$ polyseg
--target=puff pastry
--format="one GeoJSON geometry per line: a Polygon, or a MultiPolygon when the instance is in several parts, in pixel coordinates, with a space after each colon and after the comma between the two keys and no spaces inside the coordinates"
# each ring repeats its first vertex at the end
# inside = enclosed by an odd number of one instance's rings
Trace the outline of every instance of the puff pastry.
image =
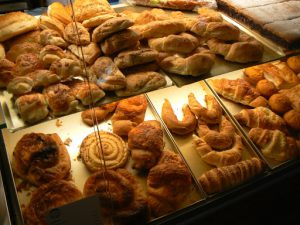
{"type": "Polygon", "coordinates": [[[83,74],[83,71],[79,62],[78,61],[66,58],[62,58],[52,63],[49,69],[49,70],[58,75],[61,79],[63,81],[71,79],[73,77],[79,76],[83,74]]]}
{"type": "Polygon", "coordinates": [[[46,29],[40,33],[40,43],[43,45],[54,45],[63,48],[67,47],[68,44],[66,42],[62,37],[60,33],[54,30],[46,29]]]}
{"type": "Polygon", "coordinates": [[[88,31],[81,23],[77,22],[71,22],[73,23],[69,23],[64,29],[64,38],[67,42],[78,45],[86,45],[90,43],[90,35],[88,31]]]}
{"type": "Polygon", "coordinates": [[[7,59],[13,62],[16,62],[17,57],[23,54],[29,53],[38,54],[39,54],[43,46],[38,43],[30,42],[22,42],[14,45],[7,51],[6,56],[7,59]]]}

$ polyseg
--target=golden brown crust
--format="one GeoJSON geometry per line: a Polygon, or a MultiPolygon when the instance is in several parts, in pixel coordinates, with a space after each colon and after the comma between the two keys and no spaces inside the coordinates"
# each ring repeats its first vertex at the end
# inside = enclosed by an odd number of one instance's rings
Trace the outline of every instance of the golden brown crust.
{"type": "Polygon", "coordinates": [[[40,59],[43,63],[45,68],[49,68],[54,62],[66,57],[66,55],[63,49],[62,50],[59,46],[53,45],[46,45],[41,49],[39,57],[40,59]]]}
{"type": "Polygon", "coordinates": [[[47,29],[55,30],[56,31],[62,35],[64,34],[64,24],[62,23],[58,20],[52,17],[52,18],[48,16],[42,15],[41,15],[39,19],[39,25],[42,30],[47,29]]]}
{"type": "Polygon", "coordinates": [[[156,72],[160,69],[158,64],[156,63],[158,62],[151,62],[149,63],[143,64],[130,67],[123,69],[121,69],[122,73],[125,75],[133,74],[136,73],[145,72],[149,72],[151,71],[156,72]]]}
{"type": "Polygon", "coordinates": [[[32,196],[29,203],[26,207],[23,212],[24,220],[27,225],[42,225],[46,224],[46,215],[51,209],[62,206],[69,203],[73,202],[82,198],[83,196],[80,190],[73,184],[69,182],[62,180],[57,181],[53,181],[49,183],[43,185],[33,192],[32,196]]]}
{"type": "Polygon", "coordinates": [[[104,23],[106,21],[113,18],[120,16],[119,14],[111,13],[109,14],[105,14],[96,16],[89,19],[84,20],[82,23],[84,27],[89,28],[97,27],[104,23]]]}
{"type": "Polygon", "coordinates": [[[24,42],[39,43],[40,41],[40,30],[35,30],[17,36],[13,38],[6,41],[5,43],[5,47],[8,49],[12,48],[15,45],[19,44],[23,44],[24,42]]]}
{"type": "Polygon", "coordinates": [[[48,45],[54,45],[63,48],[67,47],[68,44],[67,43],[62,37],[62,35],[58,32],[54,30],[46,29],[40,33],[40,42],[43,46],[48,45]]]}
{"type": "Polygon", "coordinates": [[[66,25],[73,21],[72,20],[71,16],[67,10],[65,9],[64,5],[59,2],[54,2],[48,6],[47,12],[48,16],[56,19],[63,23],[65,25],[66,25]]]}
{"type": "Polygon", "coordinates": [[[37,70],[35,71],[28,74],[27,73],[27,77],[31,78],[32,79],[34,84],[33,86],[34,88],[39,87],[46,87],[53,84],[57,83],[61,80],[59,76],[56,74],[48,70],[37,70]]]}
{"type": "Polygon", "coordinates": [[[89,64],[93,64],[97,58],[101,55],[101,51],[97,44],[93,42],[92,41],[89,45],[83,46],[79,47],[81,46],[73,45],[73,44],[68,46],[68,49],[76,56],[82,60],[84,59],[85,62],[89,64]],[[81,51],[82,48],[82,53],[81,51]],[[82,55],[83,53],[83,57],[82,55]]]}
{"type": "Polygon", "coordinates": [[[269,105],[274,112],[279,113],[284,113],[290,110],[291,108],[291,103],[288,97],[283,94],[279,93],[272,95],[269,99],[269,105]]]}
{"type": "Polygon", "coordinates": [[[58,75],[61,79],[63,81],[71,79],[73,77],[82,75],[83,73],[81,66],[79,61],[74,60],[66,58],[61,58],[61,59],[54,61],[51,65],[49,69],[49,70],[58,75]]]}
{"type": "Polygon", "coordinates": [[[8,83],[7,87],[7,91],[15,95],[22,95],[31,92],[34,86],[34,81],[30,77],[24,76],[17,76],[19,77],[15,77],[8,83]]]}
{"type": "Polygon", "coordinates": [[[277,92],[278,92],[278,90],[273,82],[272,82],[268,80],[264,79],[259,81],[258,81],[256,85],[256,87],[257,91],[261,93],[261,95],[262,95],[267,98],[271,97],[271,96],[277,92]]]}
{"type": "Polygon", "coordinates": [[[66,178],[69,174],[71,166],[70,158],[67,150],[60,138],[56,133],[52,134],[34,133],[30,133],[24,135],[18,142],[15,147],[13,154],[13,159],[12,166],[15,173],[22,178],[37,186],[55,180],[60,180],[66,178]]]}
{"type": "Polygon", "coordinates": [[[78,45],[86,45],[90,43],[90,35],[88,31],[81,23],[77,22],[71,22],[73,23],[69,23],[64,29],[64,38],[67,42],[78,45]]]}
{"type": "Polygon", "coordinates": [[[299,131],[300,129],[300,110],[297,110],[293,109],[285,113],[283,117],[287,124],[293,129],[297,131],[299,131]]]}
{"type": "Polygon", "coordinates": [[[261,80],[265,79],[264,72],[263,68],[259,65],[254,66],[250,67],[249,67],[245,69],[243,73],[244,73],[245,79],[248,82],[254,85],[255,85],[261,80]]]}
{"type": "Polygon", "coordinates": [[[297,56],[293,56],[288,58],[287,61],[287,65],[296,73],[300,73],[300,57],[299,55],[297,56]]]}
{"type": "Polygon", "coordinates": [[[37,56],[40,52],[43,46],[38,43],[30,42],[22,42],[24,43],[16,44],[11,47],[7,53],[6,58],[11,61],[14,62],[16,62],[17,57],[23,54],[30,53],[37,54],[37,56]]]}
{"type": "Polygon", "coordinates": [[[14,72],[15,64],[12,62],[6,59],[1,59],[0,62],[0,87],[6,87],[10,81],[14,78],[14,72]]]}
{"type": "Polygon", "coordinates": [[[16,76],[23,76],[31,72],[33,72],[36,70],[45,68],[42,62],[36,54],[32,53],[27,53],[25,54],[19,55],[16,60],[16,64],[15,68],[14,73],[16,76]]]}

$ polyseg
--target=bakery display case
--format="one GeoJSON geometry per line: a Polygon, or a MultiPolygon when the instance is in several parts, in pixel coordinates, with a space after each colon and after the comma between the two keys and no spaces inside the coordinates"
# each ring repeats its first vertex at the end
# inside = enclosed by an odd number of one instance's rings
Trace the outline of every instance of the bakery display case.
{"type": "MultiPolygon", "coordinates": [[[[131,5],[122,3],[111,6],[106,0],[56,2],[51,3],[45,12],[37,16],[21,12],[8,13],[0,16],[3,28],[0,34],[0,97],[4,123],[1,135],[0,166],[7,203],[0,212],[8,211],[11,225],[56,224],[51,218],[56,211],[66,209],[74,213],[75,207],[93,208],[96,216],[91,221],[104,224],[191,224],[229,203],[250,195],[298,170],[300,152],[299,129],[300,57],[295,49],[288,48],[297,46],[297,40],[282,46],[263,32],[255,31],[216,9],[215,1],[190,1],[191,6],[181,1],[167,1],[156,4],[159,8],[148,8],[153,3],[145,1],[133,1],[131,5]]],[[[224,11],[224,1],[217,1],[224,11]]]]}

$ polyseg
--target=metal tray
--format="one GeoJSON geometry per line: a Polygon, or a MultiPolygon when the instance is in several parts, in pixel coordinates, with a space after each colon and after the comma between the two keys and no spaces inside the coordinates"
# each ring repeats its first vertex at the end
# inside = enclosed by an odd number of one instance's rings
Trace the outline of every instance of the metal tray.
{"type": "MultiPolygon", "coordinates": [[[[84,183],[89,175],[91,175],[82,161],[78,159],[80,145],[83,139],[89,134],[95,131],[95,127],[90,127],[84,124],[81,119],[81,113],[76,113],[71,115],[65,116],[58,119],[49,121],[30,127],[12,133],[7,129],[3,129],[2,133],[9,162],[11,162],[14,148],[16,144],[23,135],[32,132],[52,133],[56,133],[59,135],[63,142],[69,138],[72,140],[68,146],[66,146],[70,156],[71,162],[71,167],[72,179],[80,190],[83,190],[84,183]]],[[[14,181],[11,187],[16,194],[18,199],[18,204],[14,206],[18,208],[14,211],[18,212],[29,202],[31,194],[35,187],[31,186],[29,190],[22,190],[22,192],[17,192],[16,188],[22,181],[20,178],[14,177],[14,181]]],[[[191,193],[182,204],[179,211],[207,198],[194,180],[191,193]]],[[[131,157],[125,167],[127,169],[134,175],[146,191],[146,174],[141,174],[131,168],[132,162],[131,157]]],[[[165,149],[169,149],[176,152],[176,148],[164,129],[164,135],[165,149]]],[[[153,111],[150,104],[146,112],[145,120],[150,120],[157,119],[157,115],[153,111]]],[[[111,121],[107,120],[99,125],[99,130],[112,131],[111,121]]],[[[166,220],[174,214],[172,212],[170,215],[159,218],[153,218],[150,223],[154,223],[160,220],[166,220]]],[[[11,173],[12,175],[12,170],[10,166],[11,173]]]]}
{"type": "MultiPolygon", "coordinates": [[[[204,81],[200,81],[195,83],[178,88],[174,86],[165,89],[147,93],[147,95],[151,101],[157,113],[161,116],[161,109],[165,99],[169,100],[176,115],[180,118],[182,117],[182,106],[188,103],[188,94],[192,92],[196,95],[195,96],[202,106],[206,106],[205,99],[206,94],[213,94],[206,85],[204,81]]],[[[195,150],[195,147],[193,143],[193,134],[181,135],[171,134],[171,135],[179,149],[181,153],[190,167],[195,177],[199,177],[205,172],[215,167],[209,165],[204,162],[195,150]]],[[[259,157],[256,153],[251,147],[248,142],[236,127],[236,133],[242,137],[244,145],[244,149],[242,157],[242,160],[250,159],[252,157],[259,157]]],[[[227,116],[233,125],[235,126],[230,116],[227,116]]],[[[223,115],[227,115],[227,112],[223,110],[223,115]]]]}

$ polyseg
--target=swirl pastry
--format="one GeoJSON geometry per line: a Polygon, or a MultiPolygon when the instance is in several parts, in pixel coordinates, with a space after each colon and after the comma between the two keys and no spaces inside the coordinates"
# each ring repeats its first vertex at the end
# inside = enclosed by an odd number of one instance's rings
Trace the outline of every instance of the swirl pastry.
{"type": "Polygon", "coordinates": [[[109,132],[101,131],[98,134],[94,132],[88,135],[83,141],[80,147],[80,154],[85,164],[90,171],[94,172],[104,168],[105,167],[108,169],[116,168],[124,166],[127,161],[128,157],[128,150],[126,145],[124,141],[117,135],[109,132]],[[100,143],[99,136],[101,140],[100,143]],[[102,150],[100,149],[102,145],[102,150]]]}
{"type": "Polygon", "coordinates": [[[147,218],[148,217],[147,212],[148,211],[146,198],[144,194],[142,189],[136,180],[134,176],[124,169],[118,169],[116,170],[102,170],[95,173],[90,176],[87,180],[84,186],[84,195],[88,196],[98,194],[100,199],[101,203],[103,215],[105,220],[113,219],[113,224],[128,224],[132,225],[141,224],[146,224],[147,218]]]}
{"type": "Polygon", "coordinates": [[[62,180],[57,181],[53,181],[49,183],[43,185],[33,192],[31,199],[29,203],[23,212],[24,220],[27,225],[46,225],[46,213],[50,211],[51,209],[62,206],[80,199],[83,197],[82,194],[75,185],[69,182],[62,180]]]}
{"type": "Polygon", "coordinates": [[[69,175],[71,165],[69,155],[66,148],[60,138],[56,133],[52,134],[34,133],[26,134],[20,139],[15,147],[13,154],[12,166],[13,170],[17,175],[33,184],[37,186],[54,180],[58,180],[63,179],[69,175]]]}

